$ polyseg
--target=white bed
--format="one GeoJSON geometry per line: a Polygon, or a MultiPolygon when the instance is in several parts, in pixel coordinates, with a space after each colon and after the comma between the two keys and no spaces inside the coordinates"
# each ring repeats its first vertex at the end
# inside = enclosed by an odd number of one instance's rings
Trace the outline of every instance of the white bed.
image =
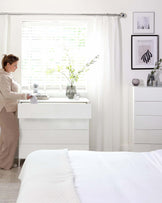
{"type": "Polygon", "coordinates": [[[70,151],[66,150],[41,150],[31,153],[26,160],[24,164],[19,177],[21,181],[21,185],[18,198],[16,203],[79,203],[77,202],[86,203],[162,203],[162,150],[157,150],[157,151],[137,153],[133,152],[104,152],[82,151],[70,151]]]}

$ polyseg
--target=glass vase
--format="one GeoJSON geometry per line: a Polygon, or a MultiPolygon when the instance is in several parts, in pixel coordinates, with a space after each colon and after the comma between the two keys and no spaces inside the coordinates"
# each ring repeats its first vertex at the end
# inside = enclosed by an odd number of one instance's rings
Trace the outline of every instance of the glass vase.
{"type": "Polygon", "coordinates": [[[70,85],[69,84],[66,88],[66,95],[69,99],[73,99],[75,94],[76,94],[76,86],[70,85]]]}

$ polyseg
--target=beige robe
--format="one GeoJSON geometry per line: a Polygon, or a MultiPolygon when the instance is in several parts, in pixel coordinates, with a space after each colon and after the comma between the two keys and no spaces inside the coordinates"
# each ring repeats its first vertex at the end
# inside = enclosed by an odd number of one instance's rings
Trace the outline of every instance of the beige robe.
{"type": "Polygon", "coordinates": [[[0,69],[0,126],[1,130],[0,141],[0,168],[7,169],[13,168],[12,167],[15,155],[17,148],[19,136],[19,130],[18,121],[15,111],[16,113],[17,107],[17,101],[20,99],[26,99],[27,95],[22,93],[18,93],[18,84],[13,80],[12,75],[11,73],[8,73],[2,69],[0,69]]]}
{"type": "Polygon", "coordinates": [[[19,86],[17,82],[13,80],[13,78],[12,73],[9,73],[5,71],[2,69],[0,69],[0,112],[3,108],[4,106],[8,113],[9,112],[15,112],[17,109],[17,101],[21,99],[26,99],[27,95],[23,93],[19,93],[19,86]]]}
{"type": "Polygon", "coordinates": [[[17,148],[19,136],[19,133],[18,120],[15,112],[6,112],[6,110],[4,107],[0,113],[0,124],[1,128],[0,145],[0,168],[7,169],[13,168],[12,167],[15,155],[17,148]]]}

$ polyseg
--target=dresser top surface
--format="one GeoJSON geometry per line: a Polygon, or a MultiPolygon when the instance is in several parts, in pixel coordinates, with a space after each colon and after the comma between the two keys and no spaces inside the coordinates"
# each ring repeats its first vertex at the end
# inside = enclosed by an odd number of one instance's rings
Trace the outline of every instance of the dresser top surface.
{"type": "MultiPolygon", "coordinates": [[[[50,98],[46,100],[38,100],[38,103],[89,103],[89,100],[86,98],[73,99],[63,98],[50,98]]],[[[30,100],[19,100],[19,104],[28,103],[30,103],[30,100]]]]}
{"type": "Polygon", "coordinates": [[[151,89],[162,89],[162,86],[155,86],[157,87],[151,86],[131,86],[131,87],[136,89],[140,88],[151,89]]]}

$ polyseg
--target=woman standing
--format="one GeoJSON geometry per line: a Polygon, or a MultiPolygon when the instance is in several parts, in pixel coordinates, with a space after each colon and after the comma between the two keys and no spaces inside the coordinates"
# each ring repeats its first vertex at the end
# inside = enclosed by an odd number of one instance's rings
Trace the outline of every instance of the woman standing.
{"type": "Polygon", "coordinates": [[[17,148],[19,136],[19,131],[18,120],[16,115],[17,107],[17,101],[20,99],[29,99],[32,97],[28,94],[20,93],[18,93],[18,84],[13,80],[12,76],[12,72],[13,72],[17,69],[17,65],[19,58],[11,54],[9,55],[5,55],[2,60],[2,69],[0,69],[0,126],[1,130],[0,141],[0,168],[7,169],[13,168],[12,167],[15,155],[17,148]]]}

